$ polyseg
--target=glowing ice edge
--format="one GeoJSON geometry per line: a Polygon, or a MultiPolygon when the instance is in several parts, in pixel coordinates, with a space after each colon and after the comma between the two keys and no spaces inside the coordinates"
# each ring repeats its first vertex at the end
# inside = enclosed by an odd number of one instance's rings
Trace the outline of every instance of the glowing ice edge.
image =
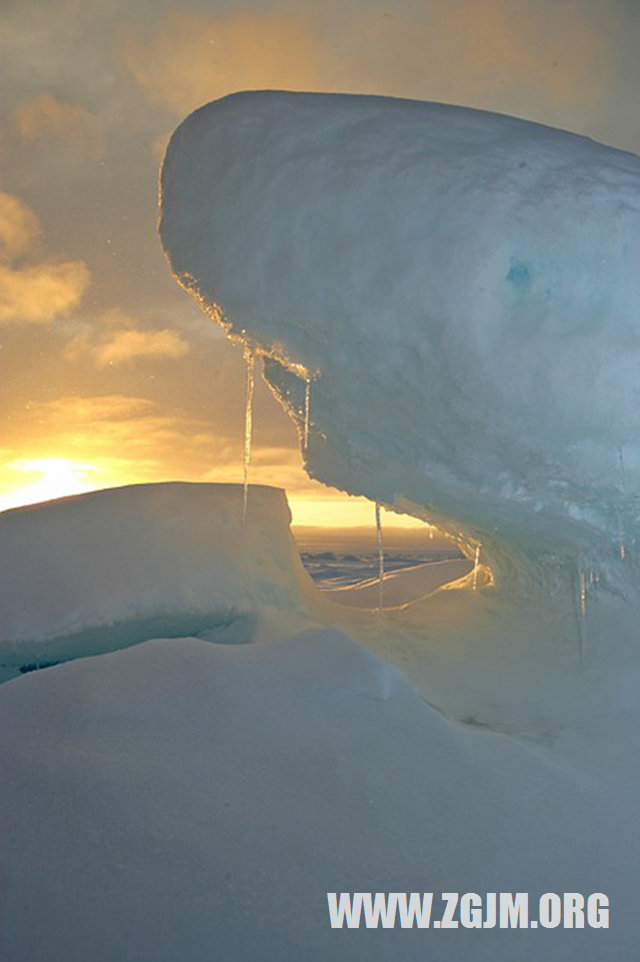
{"type": "Polygon", "coordinates": [[[440,523],[457,537],[473,558],[479,542],[502,580],[542,578],[544,570],[598,566],[600,583],[628,590],[634,582],[640,484],[640,217],[640,158],[573,134],[505,116],[453,106],[376,97],[262,91],[235,94],[202,107],[182,122],[171,138],[162,169],[160,235],[176,278],[228,332],[265,358],[264,376],[304,434],[306,381],[311,378],[311,420],[304,452],[308,473],[328,484],[440,523]]]}

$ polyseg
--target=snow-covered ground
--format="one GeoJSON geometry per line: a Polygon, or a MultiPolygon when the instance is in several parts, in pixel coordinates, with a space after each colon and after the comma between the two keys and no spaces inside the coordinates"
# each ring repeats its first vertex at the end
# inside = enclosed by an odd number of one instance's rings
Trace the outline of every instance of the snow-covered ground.
{"type": "Polygon", "coordinates": [[[529,659],[522,677],[523,643],[510,660],[486,639],[486,616],[494,602],[492,588],[471,588],[470,578],[407,607],[381,613],[336,606],[314,587],[297,556],[281,491],[251,488],[247,524],[242,524],[242,486],[169,484],[115,489],[0,515],[4,532],[12,531],[12,560],[23,581],[1,582],[0,610],[13,612],[14,638],[4,627],[5,652],[31,641],[45,661],[57,653],[60,628],[74,612],[75,646],[61,653],[75,660],[14,678],[0,687],[2,890],[0,951],[11,962],[66,960],[312,960],[321,959],[556,960],[637,959],[638,796],[636,662],[621,670],[579,672],[562,646],[556,654],[557,686],[550,685],[545,657],[529,659]],[[325,893],[333,891],[529,891],[532,902],[543,892],[605,892],[612,902],[611,928],[575,930],[332,930],[325,893]],[[132,618],[140,626],[136,595],[147,617],[172,622],[185,616],[185,598],[205,600],[199,636],[124,642],[121,629],[132,618]],[[219,614],[246,618],[241,640],[221,628],[219,614]],[[594,740],[588,730],[605,703],[612,709],[594,740]],[[32,585],[25,556],[35,537],[39,547],[32,585]],[[95,655],[90,627],[101,624],[104,654],[95,655]],[[537,705],[538,716],[530,720],[519,702],[528,685],[527,706],[537,705]],[[503,701],[502,726],[485,719],[503,701]],[[551,730],[564,701],[563,731],[551,730]],[[57,621],[47,633],[53,596],[57,621]],[[484,646],[489,668],[481,671],[484,646]]]}

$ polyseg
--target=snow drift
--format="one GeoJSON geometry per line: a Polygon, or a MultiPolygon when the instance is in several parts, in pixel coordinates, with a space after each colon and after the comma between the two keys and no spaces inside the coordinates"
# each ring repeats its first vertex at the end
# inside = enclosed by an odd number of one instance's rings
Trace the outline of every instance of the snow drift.
{"type": "Polygon", "coordinates": [[[300,425],[306,380],[311,379],[311,425],[305,460],[310,473],[329,484],[439,521],[468,545],[480,540],[502,579],[515,569],[569,565],[576,572],[579,556],[599,558],[601,579],[623,583],[634,566],[640,489],[640,274],[640,158],[575,135],[512,118],[464,108],[376,97],[252,91],[233,95],[198,109],[177,128],[168,147],[162,171],[160,235],[176,277],[229,332],[265,356],[265,377],[300,425]]]}
{"type": "Polygon", "coordinates": [[[313,591],[289,530],[290,513],[283,490],[251,485],[245,524],[242,519],[243,485],[171,483],[107,489],[0,513],[0,665],[24,668],[124,647],[152,637],[175,637],[210,631],[215,640],[237,643],[251,639],[260,622],[276,612],[281,623],[305,612],[304,595],[313,591]]]}
{"type": "MultiPolygon", "coordinates": [[[[415,694],[395,671],[338,633],[322,631],[264,645],[224,647],[192,639],[151,641],[130,649],[37,672],[0,686],[0,808],[1,854],[0,955],[11,962],[86,962],[199,962],[222,959],[232,962],[382,962],[386,960],[456,962],[637,960],[637,783],[580,773],[504,735],[447,721],[415,694]],[[327,891],[426,891],[529,891],[532,915],[541,892],[605,892],[612,903],[610,929],[499,929],[332,931],[327,910],[327,891]]],[[[436,893],[434,918],[443,911],[436,893]]]]}

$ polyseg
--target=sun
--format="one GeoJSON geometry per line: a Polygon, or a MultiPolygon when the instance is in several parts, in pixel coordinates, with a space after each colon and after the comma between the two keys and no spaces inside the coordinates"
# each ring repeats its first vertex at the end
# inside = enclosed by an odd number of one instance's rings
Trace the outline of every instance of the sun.
{"type": "Polygon", "coordinates": [[[0,510],[46,501],[95,489],[97,466],[60,457],[45,457],[33,459],[20,459],[9,462],[5,466],[2,488],[9,493],[0,493],[0,510]],[[34,478],[30,483],[21,483],[20,475],[34,478]]]}

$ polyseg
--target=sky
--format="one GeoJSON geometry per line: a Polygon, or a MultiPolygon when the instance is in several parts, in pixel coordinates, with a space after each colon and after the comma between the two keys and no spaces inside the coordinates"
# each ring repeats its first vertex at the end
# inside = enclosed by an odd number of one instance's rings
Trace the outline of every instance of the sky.
{"type": "MultiPolygon", "coordinates": [[[[336,0],[282,2],[222,0],[0,0],[0,509],[70,493],[120,484],[169,480],[242,482],[245,383],[243,355],[173,280],[156,234],[158,170],[171,131],[194,108],[236,90],[262,88],[380,94],[460,104],[514,115],[574,131],[640,154],[640,4],[635,0],[336,0]]],[[[373,505],[329,489],[305,477],[294,426],[261,382],[256,387],[251,481],[286,487],[296,524],[339,526],[372,522],[373,505]]]]}

